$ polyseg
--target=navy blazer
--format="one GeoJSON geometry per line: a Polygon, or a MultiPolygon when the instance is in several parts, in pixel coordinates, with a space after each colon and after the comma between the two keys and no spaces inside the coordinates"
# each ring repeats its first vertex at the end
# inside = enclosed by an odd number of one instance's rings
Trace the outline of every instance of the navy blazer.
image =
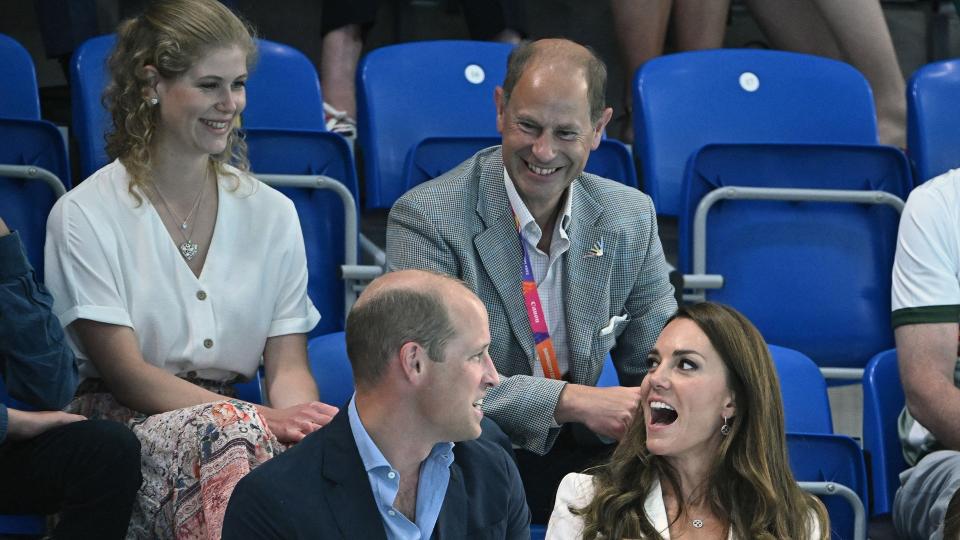
{"type": "MultiPolygon", "coordinates": [[[[234,491],[227,509],[222,536],[223,540],[278,539],[387,539],[366,472],[352,434],[346,406],[328,425],[306,437],[292,448],[257,468],[241,480],[234,491]]],[[[530,516],[521,481],[512,457],[487,435],[481,439],[456,443],[454,450],[455,459],[450,469],[450,480],[432,539],[529,539],[530,516]]],[[[493,423],[485,420],[483,428],[499,430],[493,423]]]]}

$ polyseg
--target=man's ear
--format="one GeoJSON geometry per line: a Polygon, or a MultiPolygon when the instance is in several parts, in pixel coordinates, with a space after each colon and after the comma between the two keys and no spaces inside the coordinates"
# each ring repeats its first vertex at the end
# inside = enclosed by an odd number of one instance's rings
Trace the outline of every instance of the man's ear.
{"type": "Polygon", "coordinates": [[[414,384],[418,383],[423,377],[426,369],[425,362],[428,361],[425,349],[419,343],[411,341],[403,344],[398,353],[401,370],[408,381],[414,384]]]}
{"type": "Polygon", "coordinates": [[[496,110],[496,121],[498,132],[503,133],[504,129],[504,110],[505,106],[504,99],[504,92],[502,86],[496,86],[494,93],[494,98],[496,110]]]}
{"type": "Polygon", "coordinates": [[[596,150],[602,140],[603,133],[605,128],[608,124],[612,117],[613,109],[608,106],[602,113],[600,118],[594,127],[592,146],[592,150],[596,150]]]}

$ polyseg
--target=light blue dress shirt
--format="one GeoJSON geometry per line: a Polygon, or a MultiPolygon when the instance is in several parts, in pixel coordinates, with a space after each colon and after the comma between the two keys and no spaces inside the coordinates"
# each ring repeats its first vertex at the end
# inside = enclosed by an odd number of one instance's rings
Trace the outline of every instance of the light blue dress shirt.
{"type": "Polygon", "coordinates": [[[437,522],[450,478],[450,466],[454,460],[453,448],[454,444],[450,442],[437,443],[421,466],[417,492],[415,524],[393,505],[399,490],[400,480],[399,472],[393,468],[371,438],[361,422],[355,403],[355,399],[351,399],[348,409],[348,415],[352,432],[369,480],[377,507],[382,519],[388,540],[426,540],[430,538],[437,522]]]}

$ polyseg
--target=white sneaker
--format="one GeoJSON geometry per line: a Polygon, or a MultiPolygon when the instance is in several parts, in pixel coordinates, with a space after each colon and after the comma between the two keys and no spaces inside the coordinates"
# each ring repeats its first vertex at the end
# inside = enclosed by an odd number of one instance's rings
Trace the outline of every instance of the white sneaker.
{"type": "Polygon", "coordinates": [[[335,108],[324,101],[323,105],[325,116],[325,124],[328,131],[339,134],[352,143],[357,138],[357,124],[355,119],[351,117],[344,111],[335,108]]]}

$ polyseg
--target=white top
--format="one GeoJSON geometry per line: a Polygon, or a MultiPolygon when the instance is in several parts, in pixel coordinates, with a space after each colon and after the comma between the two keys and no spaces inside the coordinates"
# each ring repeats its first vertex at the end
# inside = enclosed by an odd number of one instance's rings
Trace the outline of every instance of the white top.
{"type": "MultiPolygon", "coordinates": [[[[563,212],[556,222],[552,235],[549,254],[544,253],[537,246],[542,237],[543,232],[522,200],[505,168],[504,171],[504,183],[512,209],[519,221],[530,259],[530,264],[557,359],[557,366],[562,374],[570,371],[563,289],[564,261],[563,255],[569,250],[570,242],[567,232],[571,221],[572,207],[572,199],[569,188],[564,195],[563,212]]],[[[533,375],[543,377],[544,372],[539,360],[534,360],[531,365],[533,375]]],[[[523,276],[516,276],[520,281],[523,276]]]]}
{"type": "MultiPolygon", "coordinates": [[[[584,526],[582,517],[571,513],[568,507],[583,508],[592,500],[594,493],[593,475],[569,473],[563,479],[557,491],[555,506],[549,521],[546,533],[546,540],[569,540],[582,538],[584,526]]],[[[663,500],[660,482],[656,479],[644,502],[644,511],[654,527],[665,540],[670,540],[669,524],[666,510],[663,500]]],[[[819,522],[814,515],[811,520],[815,526],[810,535],[811,540],[820,539],[819,522]]],[[[732,531],[728,535],[728,540],[735,540],[732,531]]]]}
{"type": "MultiPolygon", "coordinates": [[[[129,178],[123,165],[114,160],[57,201],[48,219],[45,252],[45,281],[54,298],[54,311],[64,328],[78,318],[131,327],[135,331],[144,360],[173,374],[187,374],[214,380],[228,380],[239,374],[250,378],[258,368],[267,337],[309,332],[321,318],[307,295],[307,271],[303,239],[293,202],[277,191],[234,168],[241,180],[235,192],[228,189],[237,183],[232,177],[221,178],[218,184],[219,204],[214,232],[201,275],[198,279],[186,264],[151,202],[144,196],[139,207],[128,191],[129,178]]],[[[69,327],[67,338],[77,355],[82,378],[99,376],[69,327]]]]}

